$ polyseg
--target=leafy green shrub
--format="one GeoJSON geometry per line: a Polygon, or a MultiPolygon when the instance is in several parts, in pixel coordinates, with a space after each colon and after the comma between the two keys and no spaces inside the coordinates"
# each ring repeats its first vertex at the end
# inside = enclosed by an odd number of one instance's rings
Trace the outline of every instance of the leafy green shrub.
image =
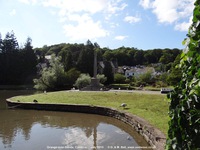
{"type": "Polygon", "coordinates": [[[165,82],[161,81],[157,81],[156,84],[156,88],[167,87],[167,84],[165,82]]]}
{"type": "Polygon", "coordinates": [[[173,64],[172,65],[171,70],[170,68],[170,72],[167,78],[167,83],[168,81],[169,85],[175,86],[180,82],[182,75],[181,77],[182,72],[181,74],[181,68],[178,67],[178,65],[180,62],[180,56],[182,55],[178,55],[175,60],[173,64]]]}
{"type": "Polygon", "coordinates": [[[131,81],[131,79],[127,78],[124,80],[126,81],[124,82],[129,84],[131,81]]]}
{"type": "Polygon", "coordinates": [[[137,87],[144,86],[148,85],[146,84],[148,83],[138,80],[137,80],[134,85],[137,87]]]}
{"type": "Polygon", "coordinates": [[[77,79],[74,85],[80,89],[87,86],[88,85],[90,85],[91,81],[91,76],[90,78],[89,74],[80,74],[79,78],[77,79]]]}
{"type": "Polygon", "coordinates": [[[182,71],[182,77],[180,83],[176,86],[174,90],[168,97],[171,101],[169,108],[169,115],[170,117],[168,135],[166,149],[173,149],[180,150],[184,149],[191,150],[195,150],[200,148],[200,141],[199,143],[200,136],[200,62],[200,21],[200,0],[196,0],[195,4],[195,8],[193,14],[193,22],[190,28],[189,27],[188,37],[183,43],[187,46],[181,56],[180,68],[182,71]]]}
{"type": "Polygon", "coordinates": [[[102,85],[103,84],[106,82],[107,78],[107,76],[106,78],[104,74],[97,74],[97,79],[99,79],[99,81],[102,85]]]}
{"type": "Polygon", "coordinates": [[[143,86],[150,84],[152,84],[154,82],[154,78],[152,76],[152,72],[149,71],[149,72],[139,75],[136,79],[136,84],[135,82],[136,86],[145,85],[143,86]]]}
{"type": "Polygon", "coordinates": [[[114,75],[114,82],[120,84],[121,84],[125,83],[126,77],[122,74],[120,74],[118,73],[114,75]]]}

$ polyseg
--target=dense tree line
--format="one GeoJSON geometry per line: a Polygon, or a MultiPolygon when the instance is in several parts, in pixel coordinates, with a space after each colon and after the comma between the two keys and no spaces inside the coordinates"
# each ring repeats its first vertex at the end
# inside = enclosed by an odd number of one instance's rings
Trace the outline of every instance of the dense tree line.
{"type": "MultiPolygon", "coordinates": [[[[148,65],[157,63],[161,63],[157,69],[162,71],[166,71],[175,65],[172,65],[177,56],[180,54],[181,50],[177,49],[164,49],[140,50],[136,48],[124,47],[120,47],[114,50],[107,48],[101,48],[97,43],[93,43],[89,40],[84,44],[71,44],[63,43],[49,46],[45,45],[40,48],[33,48],[31,44],[32,42],[31,38],[27,38],[27,40],[24,45],[20,47],[15,36],[14,32],[8,32],[3,40],[1,36],[0,37],[0,85],[13,84],[31,84],[34,78],[36,78],[36,73],[39,69],[35,67],[39,64],[43,64],[47,62],[44,56],[50,55],[54,55],[59,58],[59,63],[61,63],[64,70],[64,76],[73,77],[72,73],[76,73],[78,76],[78,72],[88,74],[93,77],[93,65],[94,49],[97,53],[97,57],[98,61],[104,61],[105,67],[103,72],[107,79],[106,84],[110,84],[114,82],[114,77],[110,70],[112,70],[109,62],[111,61],[120,66],[125,66],[148,65]]],[[[54,69],[52,62],[49,67],[53,69],[44,71],[40,70],[37,75],[37,79],[42,79],[42,72],[46,74],[54,69]]],[[[75,79],[72,80],[68,79],[69,83],[64,83],[69,87],[73,85],[70,81],[74,81],[75,79]]],[[[58,84],[59,81],[54,79],[54,83],[58,84]]],[[[43,82],[44,80],[34,80],[39,82],[43,82]]],[[[43,79],[48,77],[43,76],[43,79]]]]}
{"type": "Polygon", "coordinates": [[[45,55],[57,54],[55,55],[57,56],[61,56],[62,58],[62,62],[66,68],[77,67],[81,72],[86,73],[92,74],[92,69],[94,50],[94,48],[97,52],[98,61],[113,61],[118,63],[118,66],[129,66],[144,65],[148,65],[158,63],[160,63],[164,65],[169,65],[166,70],[169,70],[172,64],[176,58],[181,52],[181,50],[179,49],[167,49],[169,48],[163,49],[141,50],[138,49],[133,47],[132,48],[128,47],[121,47],[113,50],[108,48],[100,48],[100,46],[96,43],[92,44],[89,40],[84,44],[63,44],[65,43],[49,46],[45,46],[41,48],[35,48],[36,53],[41,57],[45,55]]]}
{"type": "MultiPolygon", "coordinates": [[[[107,80],[106,80],[104,84],[108,85],[113,83],[115,79],[114,80],[114,75],[112,72],[112,67],[110,61],[114,62],[118,66],[127,66],[146,65],[159,64],[155,69],[162,72],[166,72],[170,70],[170,78],[168,78],[169,73],[156,78],[151,78],[151,82],[152,84],[161,79],[160,86],[169,84],[174,85],[179,81],[180,76],[179,71],[175,69],[176,64],[181,59],[177,59],[182,50],[176,49],[161,49],[145,50],[147,51],[135,49],[137,48],[122,47],[112,50],[108,48],[102,48],[96,43],[93,44],[89,39],[85,44],[67,44],[63,43],[55,45],[47,46],[43,46],[42,48],[38,48],[34,49],[39,59],[39,62],[45,62],[44,55],[50,55],[54,54],[60,58],[60,62],[63,66],[66,73],[71,69],[75,69],[76,71],[80,71],[80,73],[88,74],[93,77],[93,71],[94,51],[98,52],[97,53],[97,57],[98,61],[103,61],[105,66],[103,72],[107,80]],[[170,79],[170,81],[166,80],[170,79]]],[[[73,86],[73,84],[69,84],[68,88],[73,86]]],[[[127,83],[131,82],[130,78],[127,82],[127,83]]],[[[138,85],[144,82],[140,81],[142,82],[137,84],[138,85]]],[[[50,78],[49,76],[44,78],[50,78]]]]}
{"type": "Polygon", "coordinates": [[[3,40],[0,33],[0,82],[1,85],[8,85],[27,84],[32,84],[32,80],[34,76],[35,78],[36,73],[36,69],[37,61],[36,56],[33,50],[33,48],[31,44],[32,42],[31,38],[27,38],[27,39],[24,45],[20,47],[15,36],[14,32],[13,31],[11,32],[6,34],[4,39],[3,40]]]}
{"type": "MultiPolygon", "coordinates": [[[[142,65],[146,65],[154,63],[160,63],[167,64],[174,61],[177,56],[177,55],[181,53],[181,49],[167,49],[169,48],[164,49],[142,50],[138,50],[137,48],[121,47],[117,49],[112,50],[108,48],[100,48],[100,46],[97,50],[98,58],[100,60],[108,60],[115,61],[117,60],[119,66],[127,65],[128,66],[142,65]]],[[[44,55],[49,55],[53,53],[57,55],[61,55],[64,51],[70,51],[72,54],[72,61],[74,62],[78,62],[78,59],[82,59],[82,57],[93,57],[93,52],[89,52],[94,48],[94,46],[89,40],[90,46],[88,45],[88,41],[86,45],[82,44],[63,44],[55,45],[47,47],[45,46],[42,48],[36,48],[35,50],[39,53],[46,54],[44,55]],[[86,52],[85,56],[80,56],[85,54],[86,52]]]]}

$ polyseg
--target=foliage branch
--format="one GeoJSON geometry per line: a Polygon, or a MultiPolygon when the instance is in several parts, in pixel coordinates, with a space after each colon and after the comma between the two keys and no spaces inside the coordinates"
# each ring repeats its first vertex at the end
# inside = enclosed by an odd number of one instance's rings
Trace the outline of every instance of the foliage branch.
{"type": "Polygon", "coordinates": [[[167,141],[166,149],[174,149],[179,150],[186,149],[191,150],[200,148],[200,141],[199,143],[200,135],[200,0],[196,0],[193,15],[193,22],[189,29],[188,38],[182,42],[187,46],[181,56],[181,59],[179,67],[182,71],[182,77],[181,82],[177,85],[172,93],[167,96],[171,99],[169,110],[170,121],[169,122],[168,138],[167,141]]]}

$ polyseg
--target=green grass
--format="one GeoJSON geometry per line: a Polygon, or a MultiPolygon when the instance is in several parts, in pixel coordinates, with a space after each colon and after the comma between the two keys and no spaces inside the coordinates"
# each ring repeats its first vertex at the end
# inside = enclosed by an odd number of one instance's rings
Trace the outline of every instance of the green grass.
{"type": "Polygon", "coordinates": [[[146,86],[142,89],[152,91],[160,91],[162,89],[160,88],[150,86],[146,86]]]}
{"type": "Polygon", "coordinates": [[[168,126],[168,103],[166,97],[166,95],[158,94],[135,93],[134,92],[89,92],[61,91],[59,92],[49,92],[45,94],[44,93],[27,96],[20,96],[14,97],[10,100],[15,101],[20,100],[20,102],[32,102],[35,98],[40,103],[53,103],[76,104],[83,104],[99,106],[104,106],[114,108],[128,112],[143,118],[149,122],[149,123],[158,128],[166,135],[167,134],[168,126]],[[121,103],[127,103],[127,108],[129,109],[124,110],[120,107],[121,103]]]}
{"type": "MultiPolygon", "coordinates": [[[[160,88],[151,86],[146,86],[145,85],[144,90],[155,91],[160,91],[161,89],[162,88],[164,87],[161,87],[160,88]]],[[[173,89],[175,87],[172,86],[168,86],[163,88],[167,88],[173,89]]]]}

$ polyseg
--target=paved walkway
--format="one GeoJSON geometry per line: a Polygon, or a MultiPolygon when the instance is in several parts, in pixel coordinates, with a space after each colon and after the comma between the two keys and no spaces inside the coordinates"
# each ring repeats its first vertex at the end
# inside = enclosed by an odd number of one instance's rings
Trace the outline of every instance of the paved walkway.
{"type": "MultiPolygon", "coordinates": [[[[129,92],[134,93],[148,94],[161,94],[161,92],[159,91],[155,91],[141,90],[108,90],[110,91],[104,91],[103,92],[127,92],[131,93],[129,92]]],[[[81,91],[82,92],[97,92],[99,91],[81,91]]],[[[69,90],[72,91],[78,91],[80,90],[69,90]]],[[[98,92],[102,92],[102,91],[100,91],[98,92]]]]}
{"type": "Polygon", "coordinates": [[[110,90],[112,93],[112,91],[117,92],[131,92],[135,93],[148,94],[161,94],[160,91],[155,91],[141,90],[110,90]]]}

